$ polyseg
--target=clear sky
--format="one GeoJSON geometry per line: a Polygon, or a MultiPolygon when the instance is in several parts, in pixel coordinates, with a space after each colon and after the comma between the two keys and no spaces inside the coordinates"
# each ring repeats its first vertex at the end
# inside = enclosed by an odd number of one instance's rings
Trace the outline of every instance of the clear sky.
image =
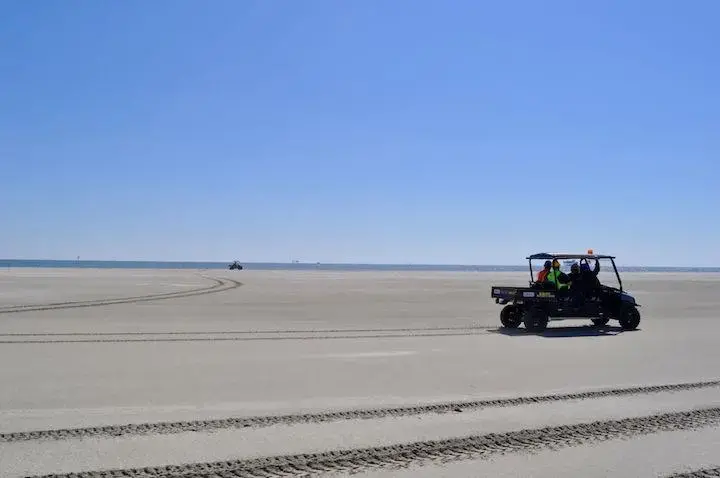
{"type": "Polygon", "coordinates": [[[521,264],[528,253],[548,250],[614,253],[623,265],[720,265],[720,29],[718,0],[531,1],[429,0],[188,1],[7,0],[0,2],[0,252],[4,258],[198,260],[499,264],[521,264]]]}

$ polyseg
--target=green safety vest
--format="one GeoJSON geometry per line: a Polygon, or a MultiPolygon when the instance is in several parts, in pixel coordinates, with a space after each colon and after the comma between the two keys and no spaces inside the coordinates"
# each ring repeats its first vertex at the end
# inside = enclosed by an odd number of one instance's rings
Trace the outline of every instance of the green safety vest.
{"type": "Polygon", "coordinates": [[[552,283],[555,284],[558,289],[566,289],[568,288],[568,284],[564,284],[559,282],[558,280],[558,276],[559,276],[561,272],[559,270],[551,269],[547,276],[547,280],[552,283]]]}

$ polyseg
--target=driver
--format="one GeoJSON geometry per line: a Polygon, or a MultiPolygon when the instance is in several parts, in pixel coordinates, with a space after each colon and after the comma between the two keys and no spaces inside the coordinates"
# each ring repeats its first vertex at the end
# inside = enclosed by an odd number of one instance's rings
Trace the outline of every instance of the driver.
{"type": "Polygon", "coordinates": [[[591,287],[589,288],[600,288],[601,284],[598,278],[598,275],[600,271],[600,262],[596,259],[594,268],[591,272],[588,262],[584,262],[580,265],[580,269],[582,280],[586,281],[591,287]]]}
{"type": "Polygon", "coordinates": [[[578,263],[573,263],[571,267],[571,271],[568,276],[573,285],[573,288],[580,288],[589,289],[600,286],[600,282],[597,277],[599,273],[600,269],[599,261],[595,260],[595,268],[591,271],[588,263],[584,262],[578,266],[578,263]]]}

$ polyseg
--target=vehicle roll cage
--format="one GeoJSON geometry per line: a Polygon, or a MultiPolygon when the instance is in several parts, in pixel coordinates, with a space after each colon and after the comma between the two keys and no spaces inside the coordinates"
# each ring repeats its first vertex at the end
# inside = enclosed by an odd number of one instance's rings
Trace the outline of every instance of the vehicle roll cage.
{"type": "Polygon", "coordinates": [[[535,283],[534,274],[532,263],[533,260],[559,260],[577,260],[581,263],[583,262],[587,263],[588,259],[596,260],[607,259],[611,261],[619,286],[619,291],[623,293],[623,284],[614,260],[616,256],[604,255],[587,254],[541,253],[536,253],[525,258],[529,261],[529,265],[531,284],[535,283]]]}

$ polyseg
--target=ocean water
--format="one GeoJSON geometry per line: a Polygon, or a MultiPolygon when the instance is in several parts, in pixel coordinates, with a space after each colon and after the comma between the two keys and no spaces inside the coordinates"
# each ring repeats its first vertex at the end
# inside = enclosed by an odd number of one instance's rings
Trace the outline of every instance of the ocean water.
{"type": "MultiPolygon", "coordinates": [[[[490,272],[494,271],[507,272],[517,271],[521,272],[528,271],[528,265],[434,265],[412,264],[333,264],[311,263],[269,263],[241,262],[245,270],[283,270],[360,271],[436,271],[459,272],[490,272]]],[[[91,268],[114,269],[227,269],[229,262],[133,261],[56,260],[34,260],[0,259],[0,268],[91,268]]],[[[664,267],[618,266],[620,272],[707,272],[720,273],[720,267],[664,267]]]]}

